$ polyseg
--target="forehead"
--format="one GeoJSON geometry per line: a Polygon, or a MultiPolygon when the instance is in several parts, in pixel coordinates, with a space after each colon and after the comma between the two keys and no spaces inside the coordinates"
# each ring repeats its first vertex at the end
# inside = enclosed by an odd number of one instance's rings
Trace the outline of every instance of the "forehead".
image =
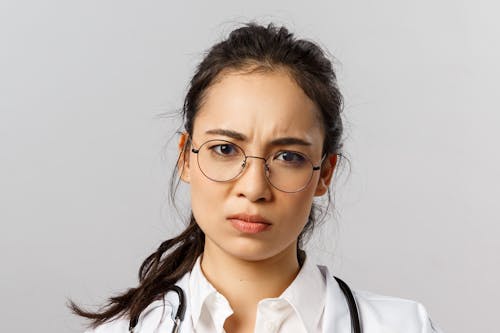
{"type": "Polygon", "coordinates": [[[308,97],[287,71],[283,70],[278,71],[256,72],[247,73],[234,71],[223,74],[214,84],[207,89],[203,101],[194,121],[194,136],[206,138],[205,131],[217,128],[234,130],[244,134],[251,141],[267,141],[280,136],[296,136],[308,140],[314,144],[322,144],[323,136],[323,128],[319,110],[315,103],[308,97]]]}

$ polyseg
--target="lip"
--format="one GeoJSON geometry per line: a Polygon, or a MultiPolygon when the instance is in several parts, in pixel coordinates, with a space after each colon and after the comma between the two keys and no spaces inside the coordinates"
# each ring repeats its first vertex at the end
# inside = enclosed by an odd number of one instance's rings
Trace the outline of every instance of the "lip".
{"type": "Polygon", "coordinates": [[[271,224],[266,219],[259,215],[252,215],[244,213],[236,214],[226,217],[231,223],[234,228],[241,232],[246,233],[254,234],[262,232],[270,228],[271,224]]]}
{"type": "Polygon", "coordinates": [[[257,223],[272,224],[269,222],[263,217],[257,214],[238,213],[233,215],[228,216],[228,219],[235,219],[251,223],[257,223]]]}

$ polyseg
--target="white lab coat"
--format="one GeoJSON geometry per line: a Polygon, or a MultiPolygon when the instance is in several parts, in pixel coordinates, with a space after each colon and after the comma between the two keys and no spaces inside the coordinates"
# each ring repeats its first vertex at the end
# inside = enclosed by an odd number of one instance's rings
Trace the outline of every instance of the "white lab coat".
{"type": "MultiPolygon", "coordinates": [[[[440,329],[432,323],[425,309],[420,303],[410,300],[378,295],[367,292],[353,290],[357,304],[364,333],[443,333],[440,329]]],[[[323,332],[351,333],[349,309],[344,295],[338,284],[325,266],[318,266],[327,282],[327,290],[323,328],[323,332]]],[[[172,331],[173,321],[179,300],[176,292],[168,292],[162,300],[157,300],[151,304],[142,312],[134,333],[168,333],[172,331]]],[[[129,321],[121,318],[102,325],[96,329],[86,331],[86,333],[128,333],[129,321]]],[[[194,332],[191,321],[190,304],[189,299],[186,297],[186,308],[185,319],[181,324],[179,332],[183,333],[194,332]]],[[[176,283],[184,290],[186,295],[189,295],[189,272],[176,283]]]]}

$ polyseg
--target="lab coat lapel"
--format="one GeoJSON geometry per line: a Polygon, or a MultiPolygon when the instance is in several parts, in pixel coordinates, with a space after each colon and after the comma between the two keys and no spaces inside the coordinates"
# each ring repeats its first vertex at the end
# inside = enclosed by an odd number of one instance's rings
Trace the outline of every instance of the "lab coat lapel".
{"type": "Polygon", "coordinates": [[[347,333],[351,333],[351,326],[349,310],[345,297],[337,282],[329,272],[327,267],[318,265],[319,268],[326,280],[326,297],[323,321],[323,332],[347,333]]]}

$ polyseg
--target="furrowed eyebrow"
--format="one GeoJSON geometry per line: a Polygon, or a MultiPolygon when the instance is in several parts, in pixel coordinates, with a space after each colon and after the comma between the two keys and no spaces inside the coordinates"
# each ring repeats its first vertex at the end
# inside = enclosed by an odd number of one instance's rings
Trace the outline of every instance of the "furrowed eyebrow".
{"type": "MultiPolygon", "coordinates": [[[[281,137],[283,138],[278,138],[271,141],[270,144],[272,146],[298,145],[305,146],[311,146],[312,143],[299,138],[293,137],[281,137]]],[[[243,134],[232,130],[222,129],[212,129],[207,131],[204,133],[209,134],[222,135],[228,137],[241,141],[246,141],[247,137],[243,134]]]]}
{"type": "Polygon", "coordinates": [[[208,130],[204,133],[209,134],[213,134],[226,136],[232,138],[236,140],[243,141],[247,140],[247,137],[243,134],[232,130],[222,129],[210,129],[212,130],[208,130]]]}
{"type": "Polygon", "coordinates": [[[308,146],[309,146],[313,145],[311,143],[302,139],[293,137],[282,137],[284,138],[280,138],[272,140],[270,144],[274,146],[297,145],[308,146]]]}

